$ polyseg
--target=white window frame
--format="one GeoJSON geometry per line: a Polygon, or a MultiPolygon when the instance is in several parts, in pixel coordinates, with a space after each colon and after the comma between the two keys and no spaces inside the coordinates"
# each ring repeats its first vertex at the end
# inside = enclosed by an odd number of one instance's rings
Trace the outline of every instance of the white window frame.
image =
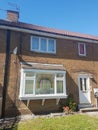
{"type": "MultiPolygon", "coordinates": [[[[23,80],[23,84],[25,87],[25,82],[26,80],[30,80],[34,81],[34,87],[35,85],[35,75],[31,77],[26,77],[26,73],[23,73],[23,79],[26,79],[24,80],[23,80]]],[[[25,88],[24,86],[23,93],[25,93],[25,88]]],[[[36,88],[33,88],[33,93],[34,95],[34,89],[36,88]]],[[[27,94],[24,95],[28,96],[28,94],[27,94]]],[[[33,95],[31,94],[29,94],[29,95],[33,95]]]]}
{"type": "Polygon", "coordinates": [[[79,56],[86,56],[86,44],[85,43],[78,43],[78,52],[79,56]],[[84,54],[81,54],[80,51],[80,44],[82,44],[84,47],[84,54]]]}
{"type": "Polygon", "coordinates": [[[21,69],[21,75],[20,90],[19,98],[20,100],[24,100],[39,99],[54,99],[63,98],[67,98],[66,91],[66,79],[65,74],[66,76],[66,71],[57,71],[53,70],[55,71],[50,70],[52,71],[48,70],[43,70],[29,69],[21,69]],[[40,73],[38,74],[42,73],[51,74],[54,74],[54,94],[37,94],[39,95],[35,94],[36,80],[36,74],[40,73]],[[34,87],[33,94],[25,94],[25,86],[24,82],[25,80],[24,73],[26,73],[27,72],[34,72],[35,79],[34,77],[32,80],[34,79],[34,87]],[[59,80],[63,81],[63,93],[57,93],[57,89],[56,84],[57,82],[55,81],[61,81],[59,80]],[[59,78],[61,77],[57,78],[56,76],[58,73],[63,74],[63,78],[59,78]]]}
{"type": "Polygon", "coordinates": [[[31,36],[31,43],[30,50],[32,51],[44,53],[56,54],[56,40],[51,38],[42,37],[36,36],[31,36]],[[34,49],[32,48],[33,42],[33,37],[35,37],[39,38],[39,48],[38,49],[34,49]],[[41,38],[46,39],[46,51],[42,51],[41,48],[41,38]],[[49,51],[48,46],[49,46],[49,42],[47,41],[52,40],[54,41],[54,51],[49,51]]]}

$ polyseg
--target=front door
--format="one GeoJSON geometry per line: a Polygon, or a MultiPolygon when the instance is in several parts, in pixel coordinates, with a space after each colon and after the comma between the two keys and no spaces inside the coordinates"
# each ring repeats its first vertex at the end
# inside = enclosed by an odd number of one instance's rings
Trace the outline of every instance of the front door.
{"type": "Polygon", "coordinates": [[[80,104],[84,103],[85,104],[91,103],[90,94],[90,86],[89,77],[86,75],[79,75],[78,82],[79,80],[79,98],[80,104]]]}

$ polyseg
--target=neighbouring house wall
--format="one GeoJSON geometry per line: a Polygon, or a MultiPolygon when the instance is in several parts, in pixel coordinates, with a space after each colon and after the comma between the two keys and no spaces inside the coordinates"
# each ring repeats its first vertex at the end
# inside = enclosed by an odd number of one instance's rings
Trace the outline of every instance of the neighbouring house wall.
{"type": "MultiPolygon", "coordinates": [[[[11,116],[19,114],[37,113],[37,112],[41,113],[44,112],[55,111],[59,110],[59,105],[56,105],[56,101],[54,100],[49,100],[49,99],[45,101],[45,105],[44,106],[40,105],[42,104],[41,100],[34,100],[30,101],[28,108],[27,105],[27,101],[20,101],[19,98],[20,78],[20,71],[21,67],[20,62],[26,61],[31,62],[55,64],[63,64],[66,70],[66,82],[67,94],[72,93],[76,102],[79,103],[78,77],[79,73],[90,73],[94,75],[94,79],[95,81],[90,80],[91,88],[91,96],[92,94],[91,100],[94,105],[96,100],[95,101],[93,90],[94,87],[98,87],[97,83],[98,79],[98,44],[90,43],[86,43],[87,49],[87,56],[85,57],[80,57],[78,54],[78,41],[67,40],[63,39],[56,39],[56,54],[48,54],[32,52],[30,50],[30,34],[22,33],[11,31],[11,46],[10,51],[12,51],[17,45],[18,49],[18,55],[11,54],[10,62],[9,75],[9,81],[7,90],[6,105],[6,116],[11,116]]],[[[4,31],[0,31],[0,32],[2,35],[2,41],[4,45],[6,37],[2,33],[6,32],[4,31]]],[[[0,53],[2,58],[2,55],[4,55],[6,54],[0,53]]],[[[65,100],[61,100],[60,103],[61,101],[65,102],[65,100]]],[[[1,84],[2,84],[1,78],[0,80],[1,84]]],[[[3,72],[2,75],[1,77],[3,77],[3,72]]],[[[0,71],[2,71],[1,68],[0,71]]],[[[1,43],[0,45],[1,47],[1,43]]]]}

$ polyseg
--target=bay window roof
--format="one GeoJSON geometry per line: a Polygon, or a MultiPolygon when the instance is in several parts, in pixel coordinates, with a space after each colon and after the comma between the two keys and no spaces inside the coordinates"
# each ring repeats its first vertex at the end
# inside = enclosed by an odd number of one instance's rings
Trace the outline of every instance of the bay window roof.
{"type": "Polygon", "coordinates": [[[29,63],[23,63],[22,61],[21,67],[25,69],[31,69],[44,70],[60,70],[58,71],[62,70],[60,71],[65,71],[65,69],[63,65],[59,64],[49,64],[35,63],[31,63],[27,62],[29,63]]]}

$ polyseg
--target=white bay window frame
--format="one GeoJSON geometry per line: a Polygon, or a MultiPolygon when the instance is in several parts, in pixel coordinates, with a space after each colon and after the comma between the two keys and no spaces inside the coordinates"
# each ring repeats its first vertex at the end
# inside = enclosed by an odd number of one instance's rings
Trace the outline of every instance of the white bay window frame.
{"type": "MultiPolygon", "coordinates": [[[[65,92],[65,87],[64,86],[65,85],[65,74],[63,74],[63,77],[58,77],[56,76],[56,93],[57,93],[57,81],[63,81],[63,92],[65,92]]],[[[56,74],[57,75],[57,74],[56,74]]]]}
{"type": "MultiPolygon", "coordinates": [[[[20,90],[19,99],[22,100],[29,100],[33,99],[31,100],[38,99],[56,99],[67,98],[66,91],[66,78],[65,74],[66,76],[66,71],[57,71],[53,70],[55,71],[51,70],[43,70],[29,69],[21,69],[21,75],[20,90]],[[35,93],[36,87],[36,75],[39,74],[53,74],[54,76],[54,93],[52,94],[37,94],[35,93]],[[29,72],[35,73],[34,74],[34,78],[33,76],[32,80],[34,80],[34,82],[33,93],[31,94],[25,94],[25,81],[27,78],[25,76],[26,72],[30,73],[29,72]],[[57,93],[57,81],[63,81],[63,93],[57,93]],[[63,75],[62,79],[61,77],[57,77],[57,74],[61,74],[63,75]]],[[[31,79],[31,77],[29,78],[31,79]]]]}

